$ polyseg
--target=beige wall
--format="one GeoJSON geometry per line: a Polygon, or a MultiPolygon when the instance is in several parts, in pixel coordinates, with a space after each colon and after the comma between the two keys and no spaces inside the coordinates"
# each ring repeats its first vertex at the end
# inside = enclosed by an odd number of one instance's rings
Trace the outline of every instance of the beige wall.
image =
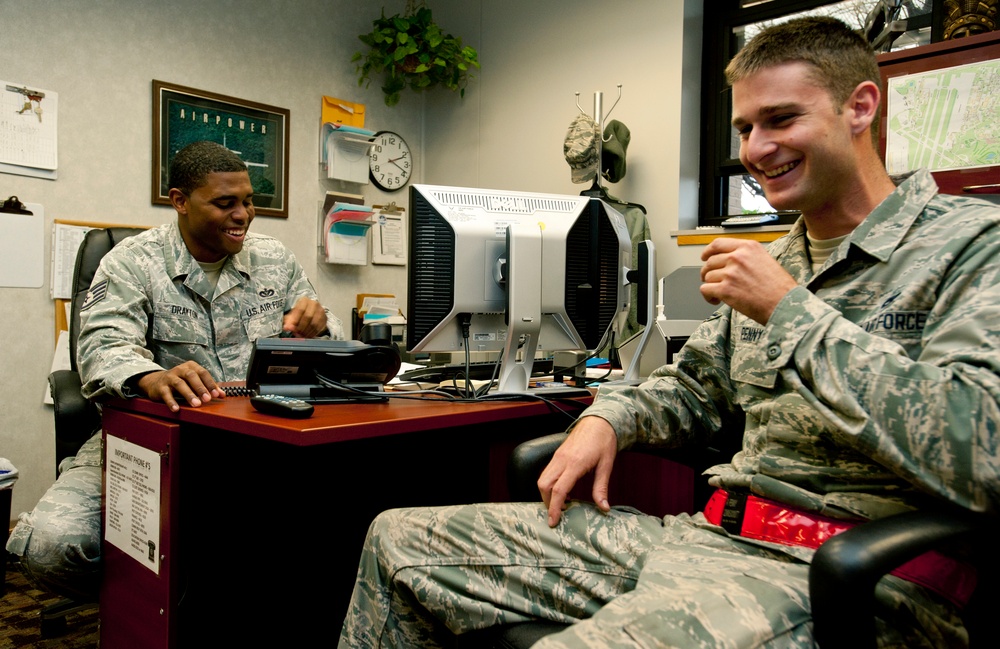
{"type": "Polygon", "coordinates": [[[626,0],[613,6],[597,2],[539,2],[535,0],[510,0],[503,2],[453,4],[439,15],[463,34],[482,33],[477,45],[484,65],[477,82],[469,88],[462,103],[439,94],[427,97],[425,124],[426,175],[441,184],[575,194],[588,187],[572,183],[562,151],[566,130],[580,107],[593,117],[596,92],[602,94],[603,114],[628,126],[631,133],[625,179],[607,187],[613,195],[646,206],[661,275],[698,257],[696,251],[678,249],[668,232],[697,226],[697,200],[701,26],[702,2],[626,0]]]}
{"type": "MultiPolygon", "coordinates": [[[[397,107],[386,108],[377,86],[358,88],[350,58],[383,4],[388,12],[402,9],[405,2],[362,3],[339,0],[291,0],[284,2],[93,0],[85,4],[67,1],[0,0],[0,80],[55,90],[59,97],[59,169],[56,181],[0,173],[0,199],[12,195],[45,207],[47,237],[52,218],[153,225],[174,219],[171,208],[150,205],[151,125],[151,80],[157,79],[289,109],[291,113],[290,218],[257,218],[254,230],[281,238],[298,256],[325,303],[346,322],[357,292],[392,292],[405,304],[405,272],[402,267],[325,265],[316,257],[318,201],[327,189],[358,191],[358,186],[319,180],[317,153],[321,95],[329,95],[367,104],[367,127],[399,131],[415,151],[415,181],[577,194],[562,156],[562,139],[576,109],[575,91],[583,107],[592,113],[594,91],[603,91],[607,110],[623,84],[622,98],[612,114],[632,129],[627,176],[611,192],[647,206],[662,275],[678,265],[695,262],[697,251],[677,249],[667,232],[696,223],[698,104],[701,4],[699,0],[625,0],[614,5],[593,0],[505,1],[434,0],[430,3],[438,22],[479,49],[484,68],[463,99],[443,91],[405,96],[397,107]]],[[[49,246],[46,241],[46,283],[42,289],[0,288],[0,384],[7,401],[0,413],[0,455],[11,460],[22,474],[14,492],[14,513],[30,508],[54,477],[52,408],[42,404],[53,344],[54,314],[48,290],[49,246]]],[[[360,188],[370,203],[407,202],[406,192],[384,194],[367,184],[360,188]]]]}

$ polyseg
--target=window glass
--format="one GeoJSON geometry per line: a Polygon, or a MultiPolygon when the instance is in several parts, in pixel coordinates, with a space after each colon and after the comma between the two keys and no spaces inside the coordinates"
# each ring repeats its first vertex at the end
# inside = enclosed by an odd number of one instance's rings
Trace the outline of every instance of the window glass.
{"type": "MultiPolygon", "coordinates": [[[[744,43],[766,27],[800,17],[821,15],[834,17],[859,30],[864,29],[873,4],[872,0],[844,0],[812,9],[785,15],[775,19],[753,23],[737,27],[732,31],[738,40],[738,50],[744,43]]],[[[895,20],[906,20],[931,13],[933,0],[911,0],[900,3],[898,14],[891,18],[895,20]]],[[[930,28],[922,28],[903,33],[893,42],[892,49],[897,50],[930,43],[930,28]]],[[[771,2],[773,0],[743,0],[742,8],[771,2]]]]}

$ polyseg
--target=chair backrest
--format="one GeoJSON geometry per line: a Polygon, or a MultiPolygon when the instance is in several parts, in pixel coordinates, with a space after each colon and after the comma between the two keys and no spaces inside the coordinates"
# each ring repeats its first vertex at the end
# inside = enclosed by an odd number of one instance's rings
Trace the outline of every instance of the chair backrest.
{"type": "Polygon", "coordinates": [[[94,228],[87,232],[78,251],[74,268],[69,329],[69,342],[70,366],[72,370],[77,371],[76,354],[80,320],[80,308],[85,300],[97,269],[103,256],[120,241],[130,236],[143,232],[145,228],[129,227],[94,228]]]}

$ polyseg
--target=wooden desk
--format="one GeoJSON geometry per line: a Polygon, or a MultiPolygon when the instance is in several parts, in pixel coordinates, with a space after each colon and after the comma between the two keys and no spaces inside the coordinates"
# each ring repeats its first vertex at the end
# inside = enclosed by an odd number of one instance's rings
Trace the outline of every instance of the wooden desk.
{"type": "MultiPolygon", "coordinates": [[[[334,646],[345,614],[367,526],[377,513],[390,507],[475,502],[504,498],[503,468],[509,448],[526,439],[566,428],[571,419],[538,401],[494,402],[476,404],[404,400],[375,404],[318,405],[311,419],[285,419],[256,413],[245,398],[229,398],[175,413],[146,399],[115,400],[104,405],[103,418],[105,442],[135,444],[159,459],[159,538],[150,544],[150,557],[160,558],[155,572],[105,538],[101,607],[102,648],[221,646],[301,647],[334,646]]],[[[590,399],[560,402],[577,413],[590,399]]]]}

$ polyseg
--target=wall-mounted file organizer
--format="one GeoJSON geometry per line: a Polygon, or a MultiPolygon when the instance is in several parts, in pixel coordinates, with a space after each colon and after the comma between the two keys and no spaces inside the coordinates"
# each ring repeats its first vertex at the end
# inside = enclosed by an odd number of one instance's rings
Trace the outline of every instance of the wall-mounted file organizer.
{"type": "Polygon", "coordinates": [[[322,231],[323,260],[329,263],[364,265],[368,263],[368,237],[372,224],[373,208],[368,206],[339,202],[335,202],[325,216],[322,231]]]}
{"type": "Polygon", "coordinates": [[[374,132],[361,128],[328,122],[322,124],[320,136],[321,146],[321,173],[328,179],[336,179],[366,185],[369,181],[369,151],[373,143],[374,132]]]}
{"type": "Polygon", "coordinates": [[[368,236],[372,223],[368,222],[340,222],[333,224],[328,234],[328,248],[327,259],[329,263],[364,265],[368,264],[368,236]]]}

